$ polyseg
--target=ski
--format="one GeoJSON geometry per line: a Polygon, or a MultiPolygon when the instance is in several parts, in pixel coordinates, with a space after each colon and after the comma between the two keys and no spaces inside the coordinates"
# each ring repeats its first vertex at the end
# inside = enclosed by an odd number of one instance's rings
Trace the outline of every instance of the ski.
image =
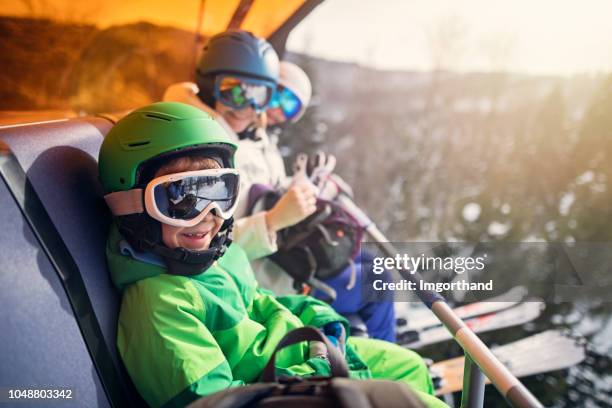
{"type": "MultiPolygon", "coordinates": [[[[467,304],[453,309],[459,318],[466,319],[486,314],[494,313],[515,306],[520,303],[527,292],[526,288],[522,286],[517,286],[505,293],[485,300],[467,304]]],[[[398,317],[398,327],[407,326],[407,330],[420,330],[441,325],[441,323],[432,311],[423,305],[419,304],[420,307],[412,307],[399,303],[397,304],[402,306],[396,307],[396,314],[398,317]]]]}
{"type": "MultiPolygon", "coordinates": [[[[541,313],[545,306],[542,301],[529,301],[504,310],[475,317],[465,320],[466,325],[475,333],[481,333],[520,325],[531,321],[537,318],[541,313]]],[[[397,340],[400,345],[413,349],[417,349],[429,345],[445,341],[451,340],[453,335],[443,326],[436,326],[421,330],[409,330],[398,333],[397,340]]]]}
{"type": "MultiPolygon", "coordinates": [[[[575,339],[558,330],[549,330],[502,346],[491,348],[493,353],[517,378],[568,368],[578,364],[585,359],[585,348],[583,339],[575,339]]],[[[429,368],[437,384],[436,394],[441,395],[462,390],[463,382],[464,356],[435,363],[429,368]]]]}

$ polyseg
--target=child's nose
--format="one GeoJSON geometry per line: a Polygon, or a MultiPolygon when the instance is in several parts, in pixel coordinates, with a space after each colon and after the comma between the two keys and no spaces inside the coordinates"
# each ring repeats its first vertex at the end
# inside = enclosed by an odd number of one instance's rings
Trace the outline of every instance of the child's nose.
{"type": "Polygon", "coordinates": [[[219,214],[217,214],[218,210],[214,208],[208,212],[205,216],[203,220],[203,222],[209,222],[214,220],[216,218],[214,217],[219,217],[219,214]]]}

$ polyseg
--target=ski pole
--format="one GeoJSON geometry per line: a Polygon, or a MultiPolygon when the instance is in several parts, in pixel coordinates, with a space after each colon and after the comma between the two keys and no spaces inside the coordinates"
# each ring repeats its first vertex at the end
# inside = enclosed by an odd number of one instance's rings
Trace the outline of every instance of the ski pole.
{"type": "MultiPolygon", "coordinates": [[[[466,357],[466,365],[464,375],[463,401],[467,401],[468,406],[474,405],[468,401],[479,401],[473,406],[482,406],[482,398],[473,393],[484,393],[484,385],[475,388],[471,380],[478,377],[478,373],[474,373],[475,367],[470,366],[470,361],[474,362],[513,407],[527,408],[544,407],[535,397],[509,370],[491,351],[480,339],[455,313],[440,293],[427,290],[416,290],[421,301],[427,305],[452,335],[462,348],[466,357]],[[470,378],[465,382],[466,372],[470,378]]],[[[360,223],[368,234],[388,257],[393,257],[398,253],[396,249],[361,208],[356,205],[351,198],[341,193],[337,199],[347,208],[360,223]]],[[[412,274],[404,270],[397,271],[404,279],[415,283],[416,287],[420,288],[419,282],[423,280],[422,276],[417,272],[412,274]]]]}

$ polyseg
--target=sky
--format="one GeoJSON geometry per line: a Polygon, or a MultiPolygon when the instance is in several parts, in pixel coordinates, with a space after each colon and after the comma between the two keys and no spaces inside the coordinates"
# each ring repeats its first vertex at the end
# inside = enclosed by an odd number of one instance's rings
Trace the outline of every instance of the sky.
{"type": "Polygon", "coordinates": [[[565,75],[612,71],[612,0],[371,0],[326,0],[292,31],[287,44],[288,50],[341,61],[349,61],[384,69],[407,69],[428,70],[435,66],[460,71],[480,71],[505,70],[524,73],[565,75]]]}

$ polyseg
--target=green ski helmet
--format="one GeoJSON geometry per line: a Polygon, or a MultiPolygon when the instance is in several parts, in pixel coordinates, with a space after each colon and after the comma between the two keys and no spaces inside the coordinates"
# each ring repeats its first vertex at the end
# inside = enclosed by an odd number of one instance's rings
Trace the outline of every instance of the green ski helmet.
{"type": "MultiPolygon", "coordinates": [[[[100,150],[98,162],[100,178],[105,194],[143,188],[152,180],[155,172],[161,165],[169,160],[187,155],[196,155],[209,157],[215,159],[225,168],[232,168],[234,153],[237,147],[224,130],[210,115],[192,106],[175,102],[158,102],[136,110],[117,122],[104,139],[100,150]]],[[[188,276],[201,273],[223,254],[231,241],[230,236],[233,219],[226,220],[217,236],[212,241],[208,250],[196,251],[184,248],[170,249],[162,243],[161,223],[149,216],[146,212],[115,216],[120,232],[135,250],[149,252],[160,257],[165,262],[169,273],[188,276]]]]}
{"type": "Polygon", "coordinates": [[[98,158],[100,177],[105,193],[127,190],[136,187],[146,185],[151,168],[160,162],[186,154],[192,154],[204,151],[220,160],[223,167],[234,167],[233,156],[237,146],[229,137],[224,129],[208,114],[192,106],[175,102],[159,102],[135,110],[117,122],[104,139],[98,158]]]}

